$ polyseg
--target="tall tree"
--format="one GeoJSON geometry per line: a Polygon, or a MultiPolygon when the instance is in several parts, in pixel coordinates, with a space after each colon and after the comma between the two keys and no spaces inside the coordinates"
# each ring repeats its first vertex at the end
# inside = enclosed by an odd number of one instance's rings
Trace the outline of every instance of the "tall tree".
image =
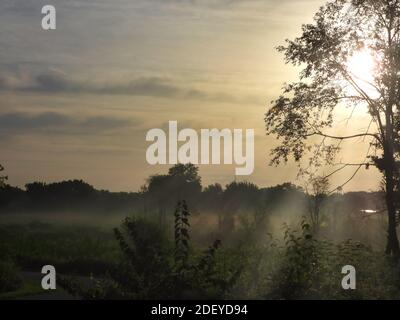
{"type": "MultiPolygon", "coordinates": [[[[342,142],[347,140],[354,141],[359,137],[370,143],[367,156],[361,163],[347,163],[332,172],[337,172],[352,165],[357,169],[349,180],[357,174],[362,167],[377,166],[384,176],[388,217],[388,229],[387,254],[399,256],[399,244],[396,231],[397,213],[395,197],[396,183],[398,176],[399,149],[397,148],[399,139],[400,105],[400,0],[331,0],[318,10],[314,18],[314,23],[303,25],[301,36],[291,41],[287,40],[286,45],[277,48],[285,54],[286,62],[302,68],[299,81],[285,86],[282,94],[273,104],[266,114],[265,120],[267,133],[276,135],[283,143],[272,151],[274,164],[287,161],[290,156],[300,163],[310,151],[312,161],[317,162],[324,158],[326,164],[335,164],[335,157],[341,148],[342,142]],[[329,129],[336,125],[337,109],[349,105],[353,110],[358,109],[353,115],[352,119],[363,110],[371,119],[365,131],[342,136],[333,135],[329,129]],[[370,76],[363,77],[354,73],[354,63],[362,63],[362,55],[368,55],[375,64],[370,76]],[[314,144],[317,137],[321,139],[320,143],[314,144]],[[360,61],[354,61],[358,56],[360,61]]],[[[361,65],[359,69],[367,68],[367,65],[361,65]]]]}
{"type": "Polygon", "coordinates": [[[172,208],[179,201],[186,200],[191,205],[195,207],[195,205],[202,191],[201,179],[198,173],[198,168],[192,164],[178,164],[170,168],[167,175],[156,175],[152,176],[148,179],[146,188],[149,194],[157,203],[159,213],[160,223],[164,225],[167,210],[172,208]]]}
{"type": "Polygon", "coordinates": [[[198,173],[199,168],[196,166],[190,163],[186,164],[177,164],[169,169],[168,174],[173,177],[179,177],[184,178],[185,182],[197,183],[199,186],[201,183],[201,178],[198,173]]]}
{"type": "Polygon", "coordinates": [[[321,225],[321,216],[324,202],[326,201],[329,185],[329,180],[325,177],[314,177],[310,182],[310,189],[306,188],[308,203],[308,207],[309,215],[313,233],[316,235],[319,233],[321,225]]]}

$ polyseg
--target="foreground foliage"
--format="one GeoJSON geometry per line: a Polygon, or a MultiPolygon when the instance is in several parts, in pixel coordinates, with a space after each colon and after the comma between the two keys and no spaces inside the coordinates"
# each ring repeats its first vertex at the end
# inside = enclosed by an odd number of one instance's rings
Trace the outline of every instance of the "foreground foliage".
{"type": "Polygon", "coordinates": [[[157,226],[142,219],[126,218],[122,225],[122,229],[114,229],[115,236],[122,252],[124,259],[108,273],[106,279],[94,280],[92,284],[85,286],[71,279],[63,278],[62,283],[69,292],[84,298],[91,299],[123,298],[128,299],[212,299],[223,298],[236,281],[240,273],[240,268],[233,264],[227,268],[227,264],[221,264],[217,257],[221,243],[218,239],[206,250],[200,253],[191,247],[189,230],[190,226],[189,219],[190,214],[186,202],[178,202],[175,213],[174,238],[173,244],[157,226]]]}
{"type": "Polygon", "coordinates": [[[16,266],[11,262],[9,261],[0,261],[0,294],[6,292],[12,291],[18,289],[22,284],[22,280],[18,273],[16,266]]]}
{"type": "Polygon", "coordinates": [[[142,218],[127,218],[120,228],[114,230],[114,236],[97,229],[84,228],[80,230],[37,223],[24,226],[2,227],[0,249],[0,287],[2,292],[17,290],[21,285],[19,270],[40,272],[41,264],[48,261],[55,266],[58,272],[58,284],[77,297],[85,299],[303,299],[398,299],[400,295],[400,268],[394,260],[362,243],[350,240],[334,243],[314,236],[310,225],[304,220],[298,227],[284,226],[282,239],[273,239],[259,224],[243,223],[222,244],[217,240],[207,248],[201,247],[192,238],[189,211],[185,203],[181,202],[176,209],[173,228],[174,232],[171,236],[156,223],[142,218]],[[357,271],[357,291],[344,291],[341,286],[342,275],[341,270],[344,265],[353,265],[357,271]]]}

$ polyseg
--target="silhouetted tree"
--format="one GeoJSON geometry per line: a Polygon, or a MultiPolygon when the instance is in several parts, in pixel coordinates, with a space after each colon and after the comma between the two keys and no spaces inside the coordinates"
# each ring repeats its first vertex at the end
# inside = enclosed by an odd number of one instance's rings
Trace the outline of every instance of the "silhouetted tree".
{"type": "Polygon", "coordinates": [[[222,212],[223,210],[223,192],[224,192],[222,187],[220,184],[216,183],[208,186],[203,190],[201,198],[201,205],[203,209],[211,210],[211,211],[216,213],[218,217],[218,228],[220,228],[222,224],[222,220],[223,216],[222,212]]]}
{"type": "Polygon", "coordinates": [[[313,234],[318,234],[320,228],[321,220],[321,213],[323,204],[327,197],[328,190],[329,186],[329,180],[325,177],[317,177],[312,179],[311,184],[311,191],[307,190],[308,197],[309,203],[308,210],[309,208],[309,213],[313,234]]]}
{"type": "Polygon", "coordinates": [[[167,205],[169,202],[169,192],[168,187],[169,175],[154,175],[149,178],[147,182],[148,184],[147,189],[149,194],[155,201],[158,209],[159,221],[160,225],[164,224],[166,215],[167,205]]]}
{"type": "Polygon", "coordinates": [[[247,182],[232,182],[226,186],[223,196],[224,213],[222,225],[223,231],[230,231],[234,229],[235,225],[235,214],[240,210],[250,211],[254,211],[258,207],[259,203],[259,195],[260,195],[258,187],[254,184],[247,182]]]}
{"type": "Polygon", "coordinates": [[[1,173],[4,171],[4,167],[0,164],[0,188],[3,187],[4,187],[5,183],[6,179],[7,181],[7,176],[3,176],[1,173]]]}
{"type": "Polygon", "coordinates": [[[201,185],[201,178],[198,173],[198,167],[190,163],[186,164],[178,164],[170,168],[168,172],[168,175],[174,177],[179,177],[184,178],[185,182],[190,183],[195,183],[199,185],[201,185]]]}
{"type": "Polygon", "coordinates": [[[26,184],[25,188],[28,196],[31,200],[33,206],[41,209],[45,208],[46,209],[51,208],[55,206],[59,209],[64,209],[72,208],[86,204],[90,204],[97,191],[89,184],[81,180],[71,180],[67,181],[46,184],[48,183],[37,182],[26,184]]]}
{"type": "Polygon", "coordinates": [[[263,190],[265,206],[268,211],[273,212],[279,209],[286,211],[292,211],[290,207],[295,206],[298,212],[300,206],[301,208],[305,199],[305,195],[303,189],[291,183],[284,183],[279,185],[272,187],[267,188],[263,190]]]}
{"type": "Polygon", "coordinates": [[[162,225],[165,221],[167,210],[172,209],[177,202],[183,199],[187,199],[187,202],[193,206],[200,195],[202,189],[200,176],[198,174],[198,168],[192,164],[177,164],[169,169],[168,175],[155,175],[150,177],[147,182],[147,190],[156,203],[158,208],[160,222],[162,225]]]}
{"type": "Polygon", "coordinates": [[[207,204],[210,208],[211,209],[220,209],[220,205],[224,191],[222,187],[219,183],[217,183],[208,186],[204,188],[202,195],[203,202],[207,203],[207,204]]]}
{"type": "Polygon", "coordinates": [[[331,0],[316,13],[313,24],[303,25],[301,36],[280,47],[278,51],[285,52],[286,62],[303,68],[300,74],[300,81],[286,85],[281,96],[274,102],[272,107],[267,113],[265,118],[267,133],[276,135],[282,141],[281,145],[274,149],[272,163],[278,164],[282,161],[286,162],[291,155],[296,161],[301,161],[308,152],[314,152],[313,160],[325,159],[327,164],[333,164],[335,155],[339,152],[341,141],[359,138],[369,139],[370,145],[369,152],[364,162],[355,164],[345,164],[338,171],[354,165],[357,169],[353,176],[363,167],[375,165],[382,171],[385,179],[386,203],[388,215],[388,229],[387,254],[399,256],[399,245],[396,229],[395,185],[398,174],[396,162],[399,158],[399,151],[395,142],[399,140],[400,100],[400,0],[331,0]],[[343,104],[356,108],[364,105],[371,122],[366,131],[345,136],[334,136],[326,130],[334,126],[334,111],[343,104]],[[354,74],[348,62],[359,50],[367,50],[377,62],[373,75],[373,80],[361,79],[354,74]],[[310,137],[319,137],[323,140],[317,146],[310,142],[310,137]],[[371,157],[371,151],[376,151],[379,156],[371,157]]]}

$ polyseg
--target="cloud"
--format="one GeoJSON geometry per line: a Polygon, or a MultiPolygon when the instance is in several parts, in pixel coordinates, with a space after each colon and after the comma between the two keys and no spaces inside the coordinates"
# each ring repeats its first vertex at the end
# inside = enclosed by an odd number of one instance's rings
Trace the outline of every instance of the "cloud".
{"type": "Polygon", "coordinates": [[[31,115],[20,113],[9,113],[0,115],[0,130],[9,129],[17,130],[22,129],[33,129],[45,127],[57,127],[67,125],[73,123],[72,119],[67,116],[57,113],[50,112],[42,113],[41,114],[31,115]]]}
{"type": "Polygon", "coordinates": [[[79,85],[70,80],[66,76],[55,73],[49,73],[45,74],[41,74],[36,77],[36,84],[32,87],[23,88],[27,90],[48,92],[52,93],[63,92],[76,92],[80,90],[79,85]]]}
{"type": "Polygon", "coordinates": [[[4,77],[0,77],[0,90],[5,90],[10,89],[10,85],[8,83],[6,78],[4,77]]]}
{"type": "Polygon", "coordinates": [[[98,87],[95,91],[99,93],[110,94],[140,95],[144,96],[167,97],[176,97],[182,94],[184,90],[173,84],[169,80],[161,78],[155,77],[151,77],[147,78],[139,78],[132,81],[126,85],[114,85],[102,87],[98,87]]]}
{"type": "Polygon", "coordinates": [[[0,115],[0,132],[1,136],[9,136],[39,133],[43,133],[68,134],[72,133],[87,134],[95,134],[126,127],[136,125],[136,121],[132,119],[110,117],[106,116],[96,116],[92,117],[76,118],[65,114],[53,112],[31,113],[13,112],[0,115]]]}
{"type": "MultiPolygon", "coordinates": [[[[233,5],[240,4],[259,3],[262,4],[269,3],[267,2],[273,3],[273,0],[265,1],[267,0],[151,0],[149,1],[164,4],[190,5],[200,6],[213,8],[218,7],[224,7],[233,5]]],[[[295,0],[290,0],[293,1],[295,0]]]]}
{"type": "Polygon", "coordinates": [[[42,8],[39,6],[43,6],[45,2],[41,0],[40,1],[40,3],[30,0],[2,0],[0,7],[2,10],[2,12],[12,12],[13,14],[17,14],[22,15],[33,14],[31,15],[37,14],[38,8],[42,8]]]}
{"type": "Polygon", "coordinates": [[[240,97],[223,92],[210,92],[205,90],[201,90],[190,86],[181,85],[168,78],[156,77],[140,77],[124,83],[113,83],[105,85],[93,82],[74,80],[62,72],[58,71],[52,71],[47,73],[43,73],[22,79],[14,76],[4,76],[0,77],[0,91],[14,91],[38,93],[53,94],[94,94],[142,96],[177,99],[184,99],[213,102],[226,103],[262,103],[262,100],[255,96],[240,97]]]}

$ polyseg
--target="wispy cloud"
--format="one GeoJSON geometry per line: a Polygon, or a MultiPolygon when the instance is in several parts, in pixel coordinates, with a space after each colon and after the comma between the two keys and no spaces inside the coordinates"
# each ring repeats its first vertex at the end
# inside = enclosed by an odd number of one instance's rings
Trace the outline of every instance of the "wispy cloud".
{"type": "Polygon", "coordinates": [[[15,112],[0,114],[0,133],[3,138],[16,135],[42,133],[77,134],[94,134],[107,132],[114,130],[136,125],[137,121],[131,119],[110,117],[106,116],[97,116],[78,118],[65,114],[53,112],[31,113],[15,112]]]}
{"type": "Polygon", "coordinates": [[[181,85],[168,78],[158,77],[140,77],[124,83],[120,83],[102,84],[93,82],[76,80],[69,77],[61,71],[44,73],[33,76],[26,76],[23,78],[16,76],[6,76],[0,77],[0,91],[13,91],[52,94],[62,93],[67,94],[91,94],[124,95],[158,97],[176,99],[184,99],[205,101],[227,103],[260,102],[262,101],[255,96],[240,97],[224,92],[211,92],[193,87],[181,85]]]}

